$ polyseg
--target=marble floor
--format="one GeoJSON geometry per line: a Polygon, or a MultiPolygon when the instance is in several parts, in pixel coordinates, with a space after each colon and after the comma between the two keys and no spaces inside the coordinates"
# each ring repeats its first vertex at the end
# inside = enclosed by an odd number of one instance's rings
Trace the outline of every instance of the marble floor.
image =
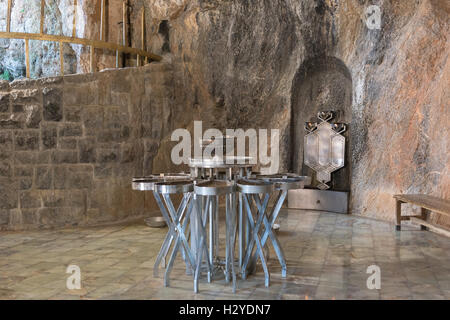
{"type": "Polygon", "coordinates": [[[277,234],[284,249],[288,264],[287,278],[282,279],[274,252],[269,253],[269,266],[271,273],[271,283],[269,288],[264,288],[264,279],[261,267],[245,281],[238,278],[238,291],[233,295],[230,285],[220,278],[209,284],[202,278],[199,294],[193,294],[191,276],[186,275],[182,259],[177,258],[171,277],[170,287],[163,287],[163,269],[155,279],[152,273],[154,261],[167,229],[153,229],[141,224],[59,230],[24,232],[0,232],[0,299],[327,299],[450,299],[450,239],[410,226],[404,227],[401,232],[396,232],[392,224],[359,217],[321,212],[292,210],[283,210],[278,221],[281,227],[277,234]],[[69,265],[79,265],[81,273],[81,290],[69,290],[66,286],[67,275],[66,270],[69,265]],[[381,273],[381,289],[367,289],[367,268],[372,265],[379,265],[381,273]]]}

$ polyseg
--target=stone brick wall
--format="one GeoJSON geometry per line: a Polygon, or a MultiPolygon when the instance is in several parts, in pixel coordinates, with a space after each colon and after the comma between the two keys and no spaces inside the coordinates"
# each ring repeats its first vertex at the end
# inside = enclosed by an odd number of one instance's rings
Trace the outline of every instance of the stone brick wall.
{"type": "Polygon", "coordinates": [[[157,152],[162,138],[170,129],[168,122],[171,112],[171,90],[169,85],[172,72],[167,64],[153,63],[144,67],[107,71],[99,73],[30,80],[18,80],[11,83],[0,81],[0,230],[13,230],[80,225],[92,225],[136,218],[149,213],[155,207],[152,198],[145,194],[131,190],[131,176],[151,173],[153,158],[157,152]]]}

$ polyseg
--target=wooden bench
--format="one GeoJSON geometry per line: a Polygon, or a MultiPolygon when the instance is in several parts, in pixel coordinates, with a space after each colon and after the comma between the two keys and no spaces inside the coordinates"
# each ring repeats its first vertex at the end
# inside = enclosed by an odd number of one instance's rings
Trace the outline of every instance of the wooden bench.
{"type": "Polygon", "coordinates": [[[422,230],[427,230],[427,228],[436,228],[448,233],[450,236],[450,230],[446,229],[441,226],[436,225],[428,222],[426,220],[427,215],[430,211],[448,216],[450,216],[450,200],[443,199],[436,197],[427,195],[419,194],[415,194],[407,195],[403,194],[393,195],[396,200],[396,230],[401,230],[401,221],[409,220],[420,225],[422,230]],[[421,207],[421,215],[413,216],[401,216],[401,203],[409,203],[421,207]]]}

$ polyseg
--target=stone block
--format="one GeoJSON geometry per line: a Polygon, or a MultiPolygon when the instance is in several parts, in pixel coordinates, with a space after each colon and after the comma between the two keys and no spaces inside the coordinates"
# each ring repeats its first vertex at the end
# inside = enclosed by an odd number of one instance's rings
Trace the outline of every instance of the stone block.
{"type": "Polygon", "coordinates": [[[11,230],[18,230],[22,227],[23,223],[22,216],[22,211],[19,209],[12,209],[11,211],[10,209],[9,222],[8,229],[11,230]]]}
{"type": "Polygon", "coordinates": [[[15,134],[15,150],[17,151],[30,150],[38,150],[39,148],[39,142],[40,138],[39,135],[39,131],[35,130],[28,130],[26,131],[16,131],[15,134]]]}
{"type": "Polygon", "coordinates": [[[40,208],[41,206],[41,198],[39,192],[35,191],[21,191],[20,194],[20,207],[23,208],[40,208]]]}
{"type": "Polygon", "coordinates": [[[74,123],[65,123],[61,125],[59,129],[59,136],[62,137],[72,137],[81,136],[83,133],[82,127],[80,124],[74,123]]]}
{"type": "Polygon", "coordinates": [[[38,213],[38,209],[23,209],[21,210],[22,216],[22,223],[26,225],[35,225],[39,222],[38,213]]]}
{"type": "Polygon", "coordinates": [[[14,176],[19,177],[32,177],[34,172],[33,167],[31,166],[18,166],[16,165],[14,169],[14,176]]]}
{"type": "Polygon", "coordinates": [[[24,124],[24,119],[23,115],[11,114],[9,115],[7,114],[3,115],[0,115],[0,129],[19,129],[23,128],[24,124]]]}
{"type": "Polygon", "coordinates": [[[0,112],[3,113],[8,113],[10,110],[10,94],[8,93],[0,93],[0,112]]]}
{"type": "Polygon", "coordinates": [[[70,190],[66,191],[66,195],[64,197],[64,205],[67,207],[71,207],[86,208],[87,206],[87,201],[86,192],[82,190],[70,190]]]}
{"type": "Polygon", "coordinates": [[[103,130],[98,133],[97,140],[100,143],[119,142],[121,139],[121,131],[119,130],[103,130]]]}
{"type": "Polygon", "coordinates": [[[56,148],[57,142],[57,130],[56,125],[51,125],[47,124],[44,126],[42,126],[41,133],[42,143],[43,149],[51,149],[56,148]]]}
{"type": "Polygon", "coordinates": [[[17,208],[18,206],[18,192],[17,194],[18,185],[16,181],[15,183],[10,179],[1,179],[0,182],[0,209],[10,209],[17,208]]]}
{"type": "Polygon", "coordinates": [[[97,222],[102,221],[102,219],[105,219],[105,216],[101,214],[100,210],[97,208],[91,208],[89,209],[88,209],[86,214],[87,216],[88,221],[97,222]]]}
{"type": "Polygon", "coordinates": [[[77,139],[73,138],[59,138],[58,141],[58,148],[61,149],[71,149],[69,150],[77,149],[77,139]]]}
{"type": "Polygon", "coordinates": [[[79,149],[80,163],[95,163],[96,161],[96,156],[95,139],[93,138],[88,138],[84,139],[80,139],[78,143],[79,149]]]}
{"type": "Polygon", "coordinates": [[[14,104],[12,107],[12,112],[15,113],[20,113],[24,112],[25,108],[25,106],[20,104],[14,104]]]}
{"type": "Polygon", "coordinates": [[[130,96],[128,93],[124,93],[112,92],[111,95],[111,105],[121,107],[123,107],[127,109],[130,103],[130,96]]]}
{"type": "Polygon", "coordinates": [[[26,106],[25,107],[25,117],[26,115],[25,123],[27,128],[39,128],[40,123],[42,119],[40,107],[37,105],[28,105],[26,106]]]}
{"type": "Polygon", "coordinates": [[[64,105],[72,106],[73,105],[81,105],[85,106],[90,105],[98,105],[99,98],[98,89],[98,85],[96,81],[88,83],[82,84],[78,86],[64,87],[64,105]]]}
{"type": "Polygon", "coordinates": [[[12,132],[8,131],[0,131],[0,150],[4,152],[7,151],[12,151],[13,142],[12,137],[12,132]]]}
{"type": "Polygon", "coordinates": [[[46,227],[51,226],[55,226],[56,224],[57,216],[56,209],[54,208],[41,208],[37,210],[37,211],[39,219],[39,224],[46,227]]]}
{"type": "Polygon", "coordinates": [[[84,126],[86,136],[87,135],[97,135],[99,128],[103,128],[103,107],[87,107],[82,109],[82,119],[84,126]]]}
{"type": "Polygon", "coordinates": [[[121,147],[121,152],[120,159],[121,163],[129,163],[133,162],[136,158],[136,150],[135,150],[133,145],[129,144],[123,144],[121,147]]]}
{"type": "Polygon", "coordinates": [[[73,168],[68,168],[67,170],[68,174],[67,179],[67,185],[69,188],[76,189],[83,189],[88,188],[88,189],[92,187],[93,173],[92,167],[78,167],[73,168]]]}
{"type": "Polygon", "coordinates": [[[64,106],[64,116],[65,121],[70,122],[79,122],[81,121],[82,107],[80,106],[64,106]]]}
{"type": "Polygon", "coordinates": [[[59,190],[51,190],[53,191],[43,192],[42,194],[43,207],[49,208],[64,207],[65,199],[69,195],[67,192],[59,190]]]}
{"type": "Polygon", "coordinates": [[[19,189],[22,190],[28,190],[32,188],[33,179],[30,177],[20,177],[19,180],[19,189]]]}
{"type": "Polygon", "coordinates": [[[126,93],[130,93],[131,91],[131,84],[129,80],[128,79],[128,74],[122,74],[118,72],[119,73],[117,73],[113,75],[114,79],[111,83],[111,91],[115,93],[122,93],[120,92],[126,93]]]}
{"type": "Polygon", "coordinates": [[[40,104],[41,102],[41,94],[40,90],[27,88],[28,89],[15,90],[11,91],[10,96],[11,94],[11,102],[13,105],[16,104],[26,105],[33,104],[40,104]]]}
{"type": "Polygon", "coordinates": [[[11,177],[12,175],[12,165],[10,161],[0,161],[0,177],[11,177]]]}
{"type": "Polygon", "coordinates": [[[9,224],[9,210],[4,209],[0,209],[0,227],[3,226],[5,226],[9,224]]]}
{"type": "Polygon", "coordinates": [[[104,165],[98,165],[94,167],[94,174],[95,178],[100,179],[102,179],[107,178],[112,176],[113,170],[112,166],[104,165]]]}
{"type": "Polygon", "coordinates": [[[52,170],[50,166],[41,166],[36,168],[35,185],[36,189],[44,189],[42,190],[51,189],[52,187],[52,170]]]}
{"type": "Polygon", "coordinates": [[[107,129],[120,129],[122,124],[126,119],[121,118],[120,108],[116,107],[108,107],[104,109],[104,128],[107,129]]]}
{"type": "Polygon", "coordinates": [[[64,189],[66,185],[66,167],[62,166],[56,166],[53,168],[54,176],[53,174],[54,180],[54,188],[57,189],[64,189]]]}
{"type": "Polygon", "coordinates": [[[57,164],[61,164],[68,163],[72,164],[74,163],[78,163],[78,153],[77,151],[67,150],[56,150],[52,152],[52,163],[57,164]]]}
{"type": "Polygon", "coordinates": [[[15,163],[19,165],[34,164],[48,164],[50,161],[50,151],[32,152],[34,151],[16,151],[14,154],[15,163]]]}
{"type": "Polygon", "coordinates": [[[43,93],[43,116],[44,120],[49,121],[58,121],[62,120],[63,114],[62,99],[63,93],[61,89],[57,88],[44,88],[43,93]]]}
{"type": "Polygon", "coordinates": [[[39,223],[44,226],[58,227],[69,226],[67,225],[75,226],[79,224],[82,220],[85,212],[85,208],[69,207],[57,207],[51,208],[42,208],[38,210],[39,219],[39,223]]]}
{"type": "Polygon", "coordinates": [[[118,162],[119,160],[119,151],[116,149],[98,149],[97,152],[97,159],[98,163],[107,163],[118,162]]]}
{"type": "Polygon", "coordinates": [[[9,91],[10,89],[10,82],[6,80],[0,80],[0,90],[3,91],[9,91]]]}
{"type": "Polygon", "coordinates": [[[54,185],[55,189],[89,189],[92,187],[93,179],[93,171],[92,167],[88,166],[83,166],[79,166],[67,167],[54,167],[54,185]]]}

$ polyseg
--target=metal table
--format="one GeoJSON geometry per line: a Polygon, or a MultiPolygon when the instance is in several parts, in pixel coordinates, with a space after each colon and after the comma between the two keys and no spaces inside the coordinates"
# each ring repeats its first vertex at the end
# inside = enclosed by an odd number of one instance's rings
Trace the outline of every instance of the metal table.
{"type": "MultiPolygon", "coordinates": [[[[226,157],[215,157],[210,159],[196,158],[191,158],[189,164],[191,171],[191,179],[221,179],[231,181],[238,179],[240,177],[246,177],[251,175],[253,164],[249,163],[254,159],[250,157],[224,156],[226,157]]],[[[215,256],[219,246],[218,230],[219,226],[219,197],[215,195],[215,199],[212,199],[211,204],[213,212],[212,220],[209,221],[212,226],[212,230],[213,244],[210,248],[213,252],[212,254],[215,256]]],[[[238,223],[239,229],[240,249],[239,254],[241,258],[243,245],[241,240],[242,238],[242,227],[245,222],[242,217],[242,197],[239,193],[239,212],[238,223]]],[[[198,240],[199,226],[195,221],[191,225],[191,249],[195,254],[197,251],[196,244],[198,240]]]]}

